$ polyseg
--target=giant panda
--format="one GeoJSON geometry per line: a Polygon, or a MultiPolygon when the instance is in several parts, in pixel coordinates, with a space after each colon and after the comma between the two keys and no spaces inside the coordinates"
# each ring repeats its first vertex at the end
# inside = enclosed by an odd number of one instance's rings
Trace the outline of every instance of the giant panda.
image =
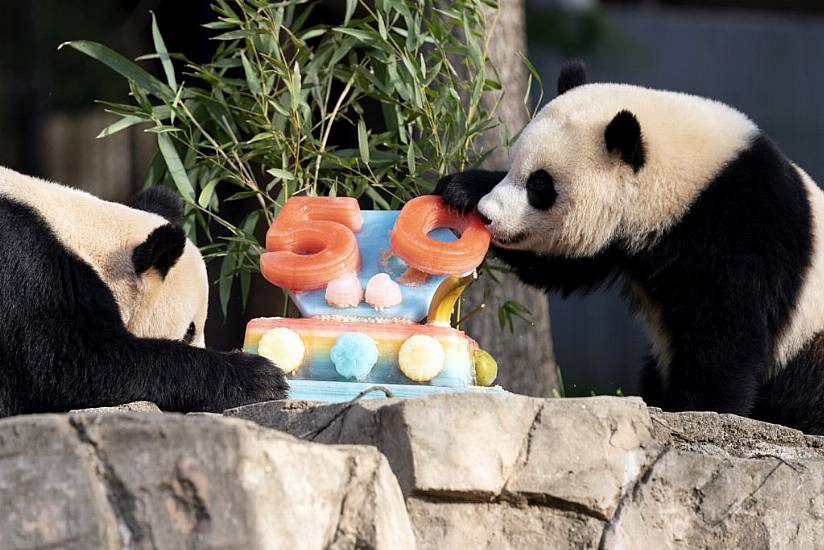
{"type": "Polygon", "coordinates": [[[147,400],[169,411],[215,411],[255,401],[284,398],[287,387],[282,372],[262,357],[238,352],[224,353],[205,349],[203,331],[207,313],[208,287],[205,264],[198,250],[179,226],[183,206],[173,193],[156,187],[136,196],[130,206],[100,200],[90,194],[0,168],[0,417],[25,413],[53,412],[147,400]]]}
{"type": "Polygon", "coordinates": [[[724,103],[690,95],[623,84],[587,83],[584,64],[576,61],[563,67],[558,82],[558,96],[541,109],[514,144],[509,172],[467,171],[442,178],[435,189],[450,207],[465,212],[475,208],[492,233],[494,250],[526,283],[565,294],[619,281],[651,338],[651,354],[641,374],[641,393],[648,403],[671,411],[706,410],[743,415],[794,427],[814,434],[824,431],[824,194],[802,169],[790,162],[750,118],[724,103]]]}

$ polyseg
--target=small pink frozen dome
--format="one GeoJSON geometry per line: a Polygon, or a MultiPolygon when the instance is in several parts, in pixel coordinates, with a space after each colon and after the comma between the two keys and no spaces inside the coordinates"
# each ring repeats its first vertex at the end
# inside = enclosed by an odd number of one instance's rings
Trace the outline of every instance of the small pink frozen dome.
{"type": "Polygon", "coordinates": [[[331,306],[341,308],[357,307],[362,300],[364,295],[363,290],[357,275],[353,272],[348,272],[329,282],[326,288],[325,295],[326,302],[331,306]]]}
{"type": "Polygon", "coordinates": [[[400,286],[386,273],[379,273],[372,277],[367,283],[365,297],[367,303],[377,310],[381,310],[395,306],[400,304],[403,300],[400,286]]]}

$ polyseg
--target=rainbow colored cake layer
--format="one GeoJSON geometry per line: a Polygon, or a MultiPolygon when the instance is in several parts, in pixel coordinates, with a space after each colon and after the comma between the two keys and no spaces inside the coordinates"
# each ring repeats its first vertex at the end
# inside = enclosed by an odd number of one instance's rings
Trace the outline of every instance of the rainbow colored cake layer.
{"type": "Polygon", "coordinates": [[[304,344],[306,352],[302,364],[289,375],[290,380],[318,380],[343,382],[354,381],[372,384],[413,384],[417,383],[405,376],[398,366],[398,356],[402,345],[413,335],[431,336],[442,348],[445,358],[443,369],[427,383],[433,386],[460,388],[475,385],[474,354],[478,349],[476,342],[458,330],[446,327],[395,322],[370,322],[360,321],[344,322],[320,319],[256,318],[247,325],[244,351],[257,353],[259,340],[266,332],[279,327],[291,329],[299,335],[304,344]],[[348,333],[366,334],[375,343],[378,353],[377,362],[365,377],[358,379],[342,376],[335,366],[331,351],[341,336],[348,333]]]}

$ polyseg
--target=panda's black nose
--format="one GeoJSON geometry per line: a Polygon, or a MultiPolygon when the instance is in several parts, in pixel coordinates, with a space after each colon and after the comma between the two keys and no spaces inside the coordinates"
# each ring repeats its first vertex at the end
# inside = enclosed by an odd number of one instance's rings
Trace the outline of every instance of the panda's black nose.
{"type": "Polygon", "coordinates": [[[481,213],[479,212],[478,211],[478,215],[483,224],[488,225],[492,223],[492,221],[481,213]]]}

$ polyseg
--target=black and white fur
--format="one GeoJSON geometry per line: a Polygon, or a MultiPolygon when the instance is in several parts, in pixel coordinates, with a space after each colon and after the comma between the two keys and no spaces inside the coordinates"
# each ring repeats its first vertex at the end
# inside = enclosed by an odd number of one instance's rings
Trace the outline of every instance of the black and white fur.
{"type": "Polygon", "coordinates": [[[509,172],[465,172],[441,179],[436,192],[451,206],[464,212],[476,208],[491,230],[496,252],[529,284],[567,294],[620,279],[648,331],[652,344],[651,355],[642,377],[642,393],[648,403],[672,410],[709,410],[734,413],[792,426],[813,433],[824,433],[824,247],[824,194],[803,170],[792,164],[749,118],[725,104],[694,96],[621,84],[587,84],[582,64],[567,65],[559,79],[559,96],[542,109],[517,140],[509,172]]]}
{"type": "Polygon", "coordinates": [[[138,400],[149,400],[170,411],[218,411],[244,403],[285,397],[287,387],[282,372],[262,357],[237,352],[223,353],[204,349],[203,327],[206,319],[208,284],[203,258],[177,224],[182,212],[180,202],[173,194],[157,189],[145,192],[134,199],[134,208],[98,199],[86,193],[0,168],[0,385],[0,416],[112,405],[138,400]]]}

